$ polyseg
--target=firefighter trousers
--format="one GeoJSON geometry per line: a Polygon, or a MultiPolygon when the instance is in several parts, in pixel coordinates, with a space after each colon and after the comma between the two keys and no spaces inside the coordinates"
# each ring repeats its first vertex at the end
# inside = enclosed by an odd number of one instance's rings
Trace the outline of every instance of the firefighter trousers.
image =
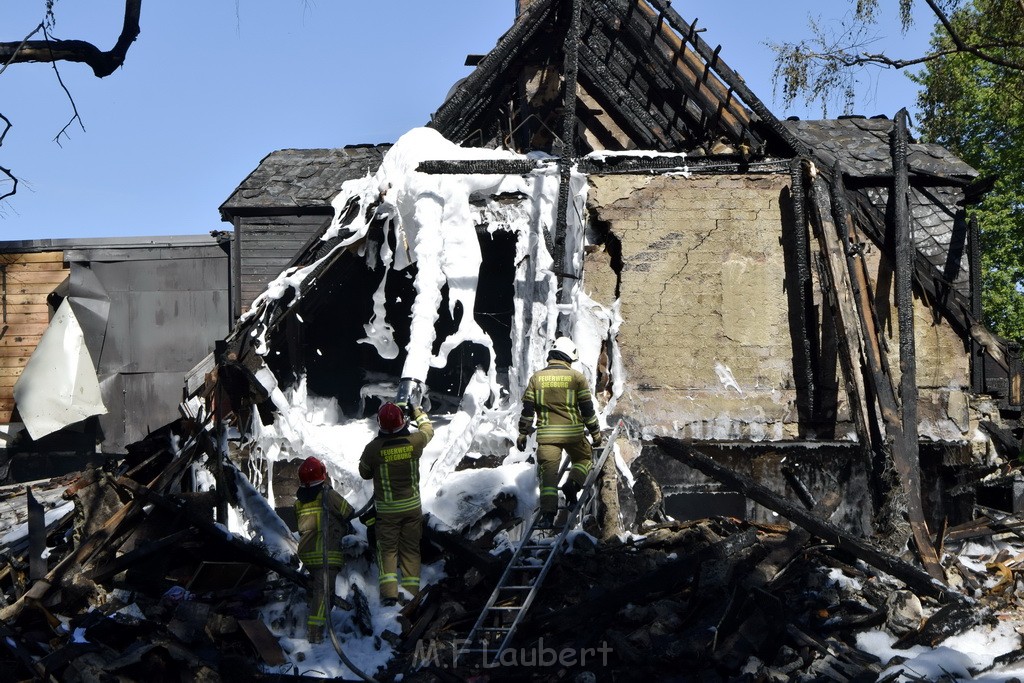
{"type": "Polygon", "coordinates": [[[540,482],[540,512],[545,513],[553,513],[557,511],[558,501],[558,472],[563,448],[572,463],[568,475],[569,480],[582,487],[591,468],[592,460],[592,446],[585,436],[580,436],[578,440],[557,444],[538,444],[537,450],[538,474],[540,482]]]}
{"type": "Polygon", "coordinates": [[[328,591],[332,596],[335,589],[336,578],[339,572],[339,566],[330,566],[326,568],[322,566],[308,567],[310,574],[310,582],[307,588],[307,627],[310,634],[319,633],[321,637],[330,609],[330,604],[324,591],[324,574],[327,574],[328,591]]]}
{"type": "Polygon", "coordinates": [[[420,580],[420,544],[422,536],[422,513],[420,509],[402,513],[382,514],[378,513],[375,524],[380,595],[381,599],[398,598],[398,584],[414,596],[419,592],[420,580]],[[402,576],[399,582],[399,570],[402,576]]]}

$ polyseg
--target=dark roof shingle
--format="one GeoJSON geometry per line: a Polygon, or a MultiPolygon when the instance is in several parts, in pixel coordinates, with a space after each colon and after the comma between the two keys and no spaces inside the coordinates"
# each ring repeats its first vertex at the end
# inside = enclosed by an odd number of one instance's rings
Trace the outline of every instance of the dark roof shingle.
{"type": "Polygon", "coordinates": [[[268,154],[220,207],[222,219],[228,222],[235,215],[278,213],[284,210],[294,209],[296,213],[310,212],[331,213],[330,202],[338,192],[344,181],[375,173],[391,144],[356,145],[330,149],[283,149],[268,154]]]}

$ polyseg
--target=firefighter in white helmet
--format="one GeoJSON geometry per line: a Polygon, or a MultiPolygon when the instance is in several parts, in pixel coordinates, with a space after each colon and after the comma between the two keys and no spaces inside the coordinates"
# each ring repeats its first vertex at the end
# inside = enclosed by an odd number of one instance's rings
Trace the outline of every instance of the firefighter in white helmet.
{"type": "Polygon", "coordinates": [[[517,449],[523,451],[536,418],[538,476],[540,481],[540,517],[537,528],[549,528],[553,525],[558,502],[558,470],[563,449],[572,463],[567,482],[562,490],[569,505],[574,504],[591,468],[592,447],[599,447],[603,442],[588,382],[583,374],[570,366],[579,359],[575,344],[568,337],[558,337],[547,355],[548,365],[531,376],[522,399],[522,411],[518,427],[517,449]],[[585,436],[589,430],[591,442],[585,436]]]}

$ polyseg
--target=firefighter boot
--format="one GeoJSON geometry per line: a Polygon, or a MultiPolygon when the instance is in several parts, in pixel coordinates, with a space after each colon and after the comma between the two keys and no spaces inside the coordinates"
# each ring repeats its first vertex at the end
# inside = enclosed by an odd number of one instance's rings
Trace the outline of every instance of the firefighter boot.
{"type": "Polygon", "coordinates": [[[539,517],[535,525],[535,528],[540,529],[550,529],[554,527],[555,512],[543,512],[539,517]]]}
{"type": "Polygon", "coordinates": [[[568,508],[571,508],[576,505],[580,488],[579,484],[572,480],[568,480],[561,490],[565,497],[568,508]]]}
{"type": "Polygon", "coordinates": [[[307,628],[307,641],[311,644],[318,644],[322,642],[324,637],[324,626],[320,625],[309,625],[307,628]]]}

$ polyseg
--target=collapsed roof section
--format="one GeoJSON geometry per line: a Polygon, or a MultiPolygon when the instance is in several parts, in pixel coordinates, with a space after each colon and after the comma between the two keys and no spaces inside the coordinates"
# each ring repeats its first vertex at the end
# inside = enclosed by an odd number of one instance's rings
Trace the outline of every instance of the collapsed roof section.
{"type": "Polygon", "coordinates": [[[552,150],[562,145],[558,137],[562,108],[560,78],[568,44],[578,54],[577,140],[573,146],[579,151],[644,149],[668,152],[686,151],[711,154],[724,146],[756,152],[763,150],[767,141],[761,116],[771,113],[753,96],[737,76],[701,38],[695,24],[688,24],[662,0],[592,0],[582,4],[579,27],[572,27],[571,4],[555,0],[541,0],[529,7],[469,76],[453,88],[452,93],[432,117],[430,125],[455,142],[477,146],[507,146],[522,151],[537,149],[552,150]]]}

